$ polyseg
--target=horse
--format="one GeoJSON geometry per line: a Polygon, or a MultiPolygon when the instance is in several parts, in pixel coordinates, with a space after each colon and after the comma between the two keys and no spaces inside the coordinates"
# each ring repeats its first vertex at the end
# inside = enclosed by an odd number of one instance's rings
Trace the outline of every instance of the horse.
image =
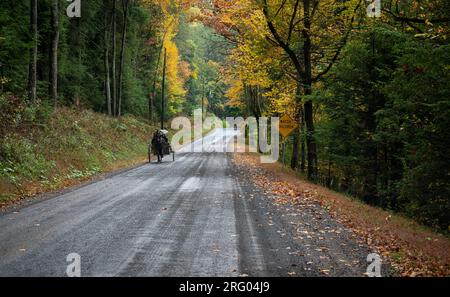
{"type": "Polygon", "coordinates": [[[164,145],[168,143],[168,140],[164,133],[158,130],[154,133],[152,140],[152,150],[157,157],[159,163],[161,162],[164,154],[163,153],[163,149],[164,145]]]}

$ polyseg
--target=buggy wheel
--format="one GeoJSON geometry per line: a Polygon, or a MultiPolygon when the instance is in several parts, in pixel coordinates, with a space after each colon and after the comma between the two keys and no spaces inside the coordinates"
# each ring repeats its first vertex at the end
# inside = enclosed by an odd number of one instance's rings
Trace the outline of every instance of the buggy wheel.
{"type": "Polygon", "coordinates": [[[175,152],[173,150],[172,153],[173,161],[175,161],[175,152]]]}
{"type": "Polygon", "coordinates": [[[148,162],[151,163],[151,152],[152,154],[151,149],[149,146],[148,153],[148,162]]]}

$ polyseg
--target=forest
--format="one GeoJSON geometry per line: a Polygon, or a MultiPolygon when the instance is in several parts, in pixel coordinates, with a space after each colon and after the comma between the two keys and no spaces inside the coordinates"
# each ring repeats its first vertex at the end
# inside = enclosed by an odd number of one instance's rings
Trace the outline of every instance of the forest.
{"type": "Polygon", "coordinates": [[[194,109],[200,108],[221,118],[228,116],[278,116],[288,113],[300,127],[284,141],[286,145],[281,162],[313,181],[360,199],[366,203],[406,215],[423,224],[445,232],[450,230],[450,74],[450,0],[234,0],[85,0],[73,1],[51,0],[2,0],[0,11],[0,169],[0,179],[11,178],[11,165],[18,158],[14,153],[13,136],[41,126],[65,108],[94,111],[115,118],[131,115],[151,123],[157,123],[162,113],[166,121],[178,115],[191,115],[194,109]],[[70,2],[79,2],[81,17],[67,15],[70,2]],[[161,104],[163,92],[165,97],[164,110],[161,104]]]}

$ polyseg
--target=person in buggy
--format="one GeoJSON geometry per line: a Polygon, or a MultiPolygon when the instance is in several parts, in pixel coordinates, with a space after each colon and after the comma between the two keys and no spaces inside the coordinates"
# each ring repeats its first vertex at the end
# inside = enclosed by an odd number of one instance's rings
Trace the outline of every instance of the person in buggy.
{"type": "Polygon", "coordinates": [[[164,154],[164,146],[169,145],[169,142],[167,136],[166,137],[167,131],[165,130],[155,130],[155,131],[152,138],[151,144],[153,153],[157,156],[158,162],[159,163],[161,162],[164,154]]]}

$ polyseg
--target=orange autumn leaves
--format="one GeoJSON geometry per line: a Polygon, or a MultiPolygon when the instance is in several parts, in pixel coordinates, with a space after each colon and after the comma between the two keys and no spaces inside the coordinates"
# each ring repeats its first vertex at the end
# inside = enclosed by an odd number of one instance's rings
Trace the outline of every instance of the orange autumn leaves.
{"type": "MultiPolygon", "coordinates": [[[[182,60],[176,43],[174,40],[177,34],[179,24],[180,16],[196,2],[192,0],[143,0],[149,5],[158,5],[164,17],[159,25],[160,29],[159,38],[166,53],[166,97],[168,110],[170,114],[176,114],[181,112],[187,91],[185,88],[185,82],[194,74],[188,62],[182,60]]],[[[158,75],[162,77],[162,65],[164,50],[160,51],[160,64],[158,70],[158,75]]]]}

